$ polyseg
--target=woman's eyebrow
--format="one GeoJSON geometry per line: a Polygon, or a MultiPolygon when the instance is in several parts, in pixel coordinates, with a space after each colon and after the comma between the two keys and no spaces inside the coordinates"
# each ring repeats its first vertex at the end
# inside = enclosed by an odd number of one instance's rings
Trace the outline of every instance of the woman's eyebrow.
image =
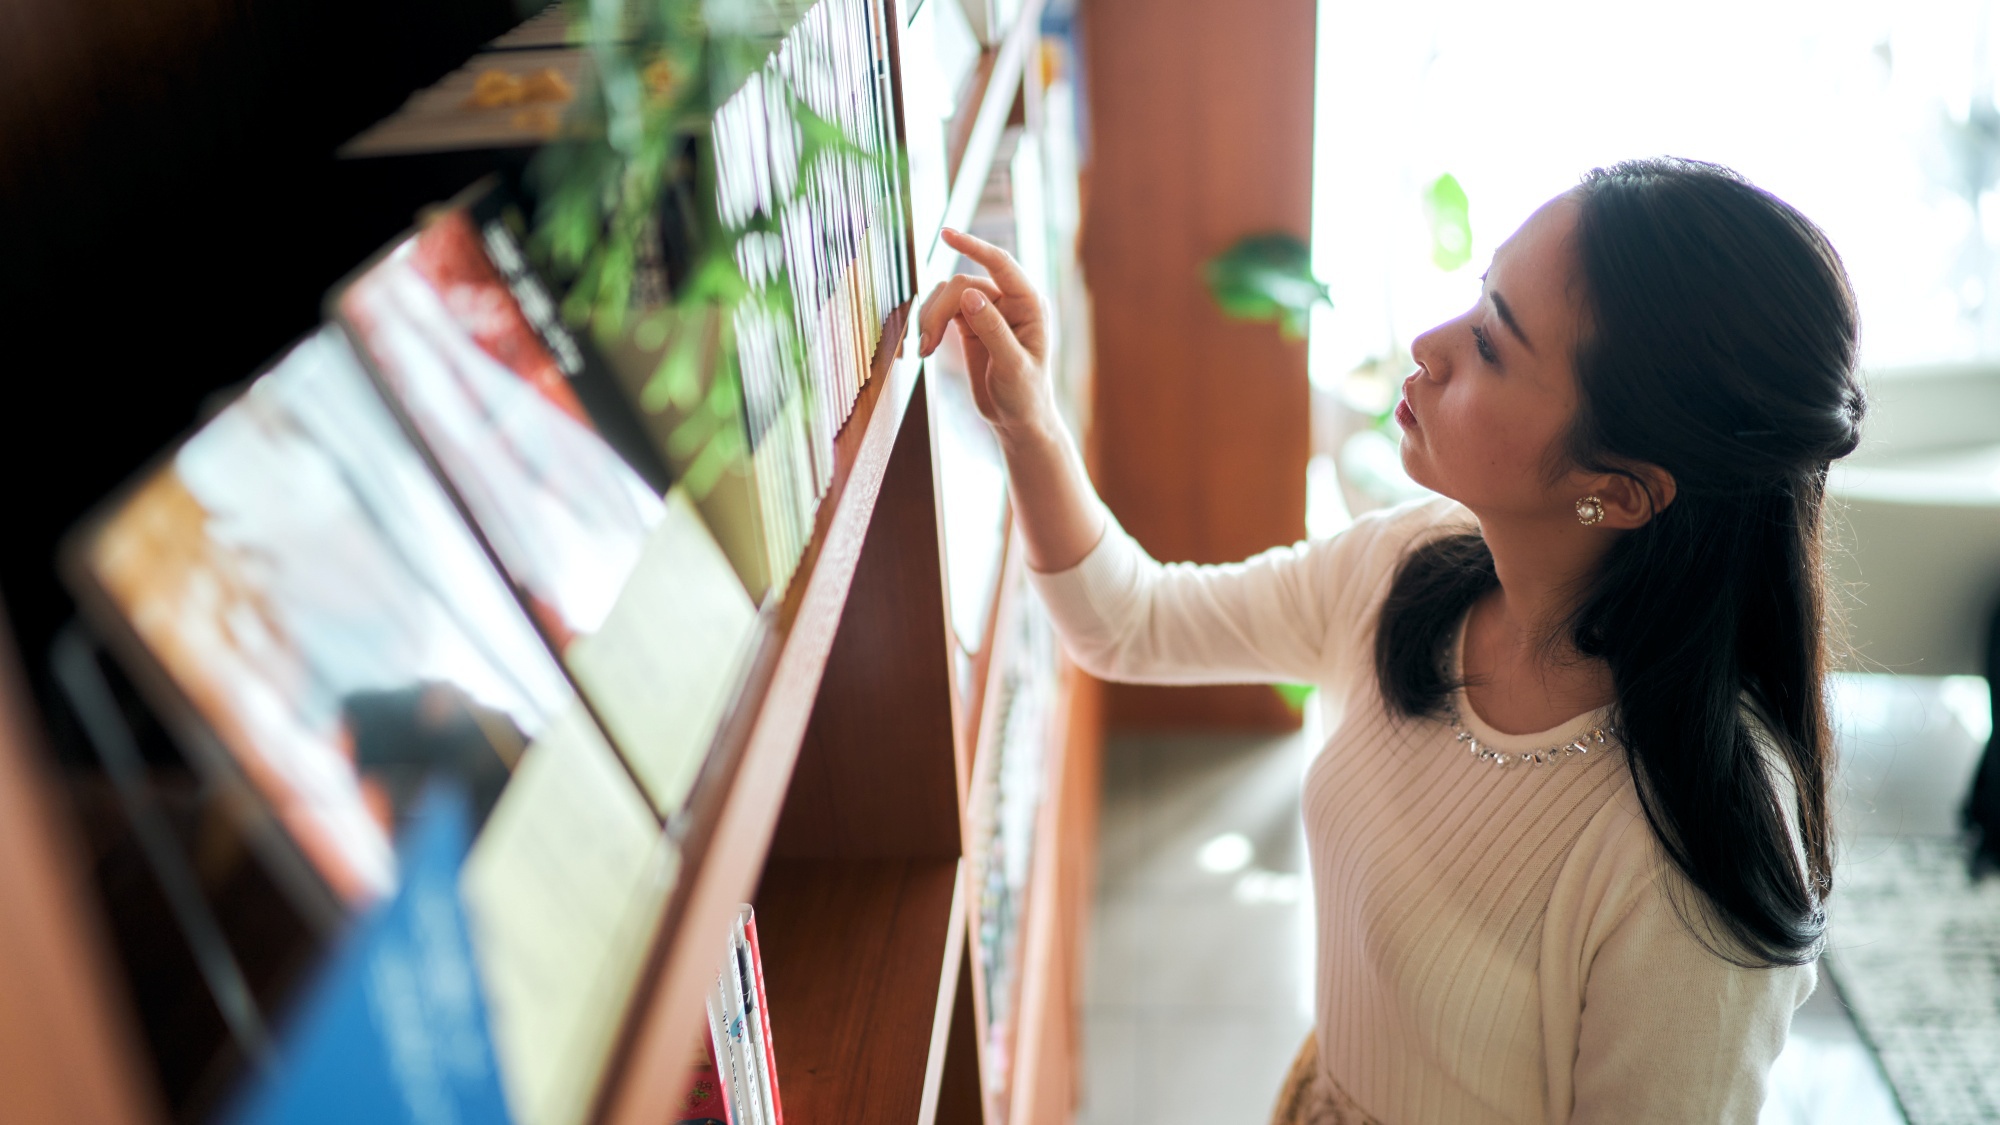
{"type": "Polygon", "coordinates": [[[1532,355],[1534,348],[1523,331],[1507,303],[1498,292],[1490,292],[1489,295],[1502,322],[1532,355]]]}

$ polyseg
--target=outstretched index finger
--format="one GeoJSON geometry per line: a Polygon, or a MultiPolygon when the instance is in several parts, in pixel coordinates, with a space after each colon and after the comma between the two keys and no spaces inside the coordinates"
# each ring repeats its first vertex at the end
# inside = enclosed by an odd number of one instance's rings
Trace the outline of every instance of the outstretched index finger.
{"type": "Polygon", "coordinates": [[[954,249],[984,267],[1003,294],[1011,296],[1035,296],[1033,285],[1014,257],[1003,249],[971,235],[949,228],[943,228],[941,234],[945,242],[954,249]]]}
{"type": "Polygon", "coordinates": [[[999,288],[991,279],[969,275],[957,275],[938,286],[925,300],[918,313],[920,354],[927,355],[942,341],[945,326],[959,311],[964,292],[976,288],[996,300],[1002,295],[999,288]]]}

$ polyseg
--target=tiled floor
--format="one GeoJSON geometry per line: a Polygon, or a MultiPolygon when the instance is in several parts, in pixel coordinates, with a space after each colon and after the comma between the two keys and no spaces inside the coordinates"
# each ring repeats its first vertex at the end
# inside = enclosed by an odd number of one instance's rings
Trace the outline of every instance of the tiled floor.
{"type": "Polygon", "coordinates": [[[1312,935],[1306,901],[1304,843],[1297,809],[1303,761],[1299,739],[1178,737],[1116,740],[1107,749],[1099,883],[1086,981],[1085,1103],[1077,1122],[1092,1125],[1186,1125],[1261,1121],[1289,1062],[1311,1024],[1312,935]]]}
{"type": "MultiPolygon", "coordinates": [[[[1117,738],[1107,748],[1099,885],[1086,984],[1084,1098],[1076,1125],[1220,1125],[1264,1122],[1277,1086],[1311,1021],[1312,939],[1298,796],[1310,738],[1176,736],[1117,738]]],[[[1859,676],[1836,685],[1845,779],[1840,796],[1840,821],[1846,848],[1867,847],[1869,837],[1887,833],[1950,834],[1955,828],[1955,808],[1984,737],[1983,682],[1859,676]]],[[[1790,1045],[1776,1066],[1762,1125],[1899,1125],[1903,1120],[1876,1065],[1823,974],[1821,989],[1796,1016],[1790,1045]]]]}

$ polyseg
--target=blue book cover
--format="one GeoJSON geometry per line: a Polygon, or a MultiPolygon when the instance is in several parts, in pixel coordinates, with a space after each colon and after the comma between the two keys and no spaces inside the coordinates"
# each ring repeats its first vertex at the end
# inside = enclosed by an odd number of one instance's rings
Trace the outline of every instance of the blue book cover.
{"type": "Polygon", "coordinates": [[[274,1063],[228,1119],[235,1125],[368,1122],[381,1125],[508,1125],[509,1120],[458,886],[459,873],[471,841],[469,801],[458,787],[434,785],[422,796],[402,836],[401,884],[392,897],[357,926],[299,1009],[274,1063]]]}

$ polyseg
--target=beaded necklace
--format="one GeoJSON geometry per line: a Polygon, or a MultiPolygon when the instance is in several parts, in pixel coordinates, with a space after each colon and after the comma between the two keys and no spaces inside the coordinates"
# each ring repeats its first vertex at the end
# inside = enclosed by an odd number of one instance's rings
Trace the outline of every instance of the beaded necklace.
{"type": "Polygon", "coordinates": [[[1615,727],[1595,726],[1569,742],[1527,751],[1512,752],[1500,751],[1481,742],[1464,724],[1456,705],[1448,703],[1448,718],[1456,733],[1456,740],[1465,746],[1472,756],[1500,767],[1553,764],[1574,757],[1584,756],[1595,750],[1600,751],[1618,734],[1615,727]]]}

